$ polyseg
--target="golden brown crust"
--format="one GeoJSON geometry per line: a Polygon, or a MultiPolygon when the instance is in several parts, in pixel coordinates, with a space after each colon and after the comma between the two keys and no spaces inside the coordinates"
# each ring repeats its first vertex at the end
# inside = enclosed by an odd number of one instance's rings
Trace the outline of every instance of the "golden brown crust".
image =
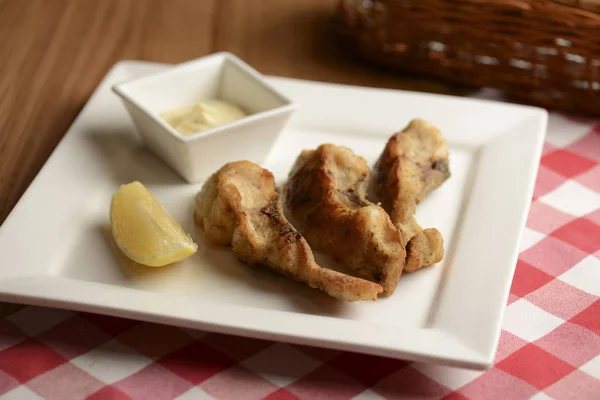
{"type": "Polygon", "coordinates": [[[334,298],[347,301],[366,300],[377,300],[377,294],[382,292],[381,285],[318,266],[315,261],[308,243],[284,217],[279,194],[275,186],[273,175],[268,171],[253,163],[246,161],[240,161],[225,165],[207,181],[196,198],[195,220],[204,228],[207,240],[216,244],[227,245],[231,244],[233,251],[241,261],[250,265],[266,265],[275,271],[311,287],[320,289],[334,298]]]}
{"type": "Polygon", "coordinates": [[[298,223],[301,231],[312,247],[331,255],[333,259],[354,271],[358,276],[381,284],[385,293],[390,294],[394,292],[404,266],[405,250],[401,235],[386,213],[381,207],[366,200],[366,184],[370,171],[365,159],[355,155],[350,149],[325,143],[313,151],[304,151],[298,158],[289,178],[285,194],[286,205],[298,223]]]}
{"type": "Polygon", "coordinates": [[[414,218],[417,206],[426,195],[441,185],[450,175],[447,144],[440,131],[433,125],[423,120],[415,119],[402,131],[391,137],[375,166],[368,193],[382,203],[383,208],[388,212],[394,224],[402,232],[404,241],[407,246],[407,257],[405,270],[412,271],[440,261],[444,254],[442,234],[434,228],[423,230],[414,218]]]}
{"type": "Polygon", "coordinates": [[[410,239],[406,247],[407,255],[404,271],[412,272],[422,267],[431,265],[440,261],[443,259],[444,253],[443,238],[440,232],[434,228],[429,228],[418,232],[410,239]]]}

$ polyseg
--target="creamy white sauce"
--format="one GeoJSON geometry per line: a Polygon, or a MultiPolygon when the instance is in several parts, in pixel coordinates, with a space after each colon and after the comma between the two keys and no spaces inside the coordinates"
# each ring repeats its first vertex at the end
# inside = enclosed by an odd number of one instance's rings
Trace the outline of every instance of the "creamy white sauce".
{"type": "Polygon", "coordinates": [[[178,132],[183,135],[188,135],[232,122],[247,116],[247,113],[237,105],[222,100],[214,99],[203,101],[199,103],[160,113],[160,116],[172,127],[178,132]]]}

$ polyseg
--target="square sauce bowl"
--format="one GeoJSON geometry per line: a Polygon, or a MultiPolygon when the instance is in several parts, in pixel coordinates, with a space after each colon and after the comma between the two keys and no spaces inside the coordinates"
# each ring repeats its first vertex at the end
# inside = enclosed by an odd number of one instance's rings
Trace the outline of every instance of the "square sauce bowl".
{"type": "Polygon", "coordinates": [[[112,89],[121,98],[139,133],[150,149],[189,183],[202,182],[228,161],[247,160],[260,164],[265,161],[283,129],[297,106],[270,85],[260,73],[234,55],[226,52],[214,54],[180,64],[161,72],[114,85],[112,89]],[[161,113],[183,108],[203,101],[217,99],[239,105],[249,115],[231,122],[187,135],[181,134],[165,121],[161,113]]]}

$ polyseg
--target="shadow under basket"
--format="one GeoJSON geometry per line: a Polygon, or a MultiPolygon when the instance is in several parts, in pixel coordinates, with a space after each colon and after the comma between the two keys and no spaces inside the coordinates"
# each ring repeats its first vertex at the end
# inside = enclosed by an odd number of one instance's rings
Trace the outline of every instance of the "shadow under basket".
{"type": "Polygon", "coordinates": [[[516,99],[549,108],[600,116],[600,0],[341,0],[339,4],[338,21],[343,38],[352,49],[369,60],[388,66],[444,79],[473,87],[488,87],[495,88],[516,99]]]}

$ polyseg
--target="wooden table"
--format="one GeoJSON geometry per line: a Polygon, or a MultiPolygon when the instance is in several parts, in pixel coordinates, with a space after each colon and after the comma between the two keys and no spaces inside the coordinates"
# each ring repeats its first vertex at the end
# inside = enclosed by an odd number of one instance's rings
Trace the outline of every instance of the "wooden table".
{"type": "Polygon", "coordinates": [[[339,49],[331,30],[331,17],[335,10],[337,0],[222,0],[0,0],[0,225],[4,220],[45,162],[100,80],[114,63],[121,59],[133,59],[176,63],[224,50],[233,52],[265,74],[379,87],[401,88],[424,91],[459,93],[458,88],[376,69],[352,58],[339,49]]]}

